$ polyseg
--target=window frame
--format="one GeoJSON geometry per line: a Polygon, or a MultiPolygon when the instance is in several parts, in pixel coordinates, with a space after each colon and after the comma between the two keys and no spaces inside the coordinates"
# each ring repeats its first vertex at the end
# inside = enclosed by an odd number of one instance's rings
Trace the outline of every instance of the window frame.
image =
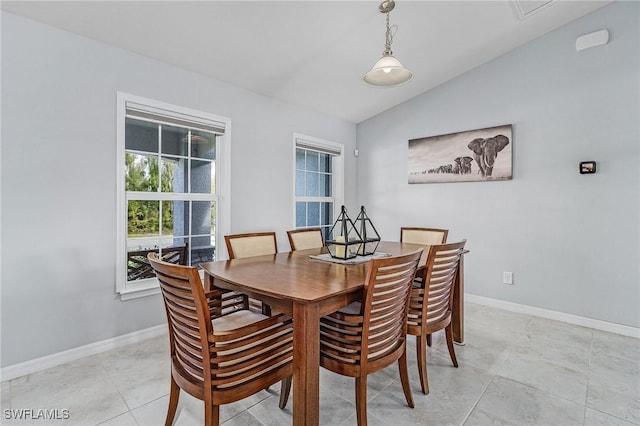
{"type": "MultiPolygon", "coordinates": [[[[126,270],[128,221],[127,214],[127,193],[125,185],[125,155],[126,151],[125,134],[125,126],[127,110],[127,105],[132,105],[152,112],[164,114],[169,118],[194,120],[196,124],[198,119],[213,122],[222,129],[223,133],[216,137],[216,163],[215,172],[216,194],[204,194],[193,193],[189,195],[190,200],[197,201],[203,199],[214,201],[216,206],[216,228],[215,237],[216,257],[224,245],[222,236],[229,233],[231,212],[230,207],[231,123],[231,119],[212,114],[122,92],[117,92],[116,143],[116,255],[115,268],[115,292],[122,301],[160,293],[159,283],[156,277],[128,282],[126,270]]],[[[150,194],[143,193],[143,197],[155,198],[150,194]]]]}
{"type": "Polygon", "coordinates": [[[298,227],[296,223],[296,202],[333,202],[333,219],[337,217],[344,202],[344,145],[339,143],[297,133],[293,133],[292,165],[293,173],[293,204],[292,212],[293,218],[293,229],[315,228],[317,226],[302,227],[298,227]],[[333,197],[319,197],[297,196],[296,191],[297,168],[296,165],[296,152],[298,148],[310,150],[314,150],[321,153],[327,153],[332,154],[332,185],[333,197]]]}

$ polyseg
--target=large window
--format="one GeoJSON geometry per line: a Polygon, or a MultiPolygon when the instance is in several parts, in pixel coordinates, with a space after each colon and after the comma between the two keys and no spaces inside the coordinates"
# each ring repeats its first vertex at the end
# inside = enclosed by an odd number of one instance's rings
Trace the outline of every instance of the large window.
{"type": "Polygon", "coordinates": [[[220,218],[218,168],[222,143],[228,122],[218,117],[203,113],[119,93],[118,152],[121,163],[119,170],[119,189],[121,197],[119,205],[119,231],[117,273],[117,291],[125,298],[135,295],[157,292],[158,283],[145,257],[151,251],[170,261],[187,265],[197,265],[201,262],[214,260],[220,218]]]}
{"type": "Polygon", "coordinates": [[[295,155],[295,229],[321,227],[325,238],[333,223],[335,214],[343,202],[343,146],[335,143],[301,135],[294,135],[295,155]]]}

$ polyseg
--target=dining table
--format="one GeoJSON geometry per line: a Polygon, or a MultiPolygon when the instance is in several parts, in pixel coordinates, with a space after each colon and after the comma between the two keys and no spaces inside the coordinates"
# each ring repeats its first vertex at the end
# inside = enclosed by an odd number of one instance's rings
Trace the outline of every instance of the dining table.
{"type": "MultiPolygon", "coordinates": [[[[200,264],[204,272],[206,290],[216,287],[237,291],[259,300],[276,310],[289,315],[293,318],[293,425],[319,425],[320,318],[324,315],[334,312],[361,298],[369,262],[346,264],[317,260],[318,256],[327,253],[326,247],[238,259],[208,262],[200,264]]],[[[462,345],[464,339],[463,322],[464,271],[462,258],[453,293],[454,299],[452,321],[454,341],[462,345]]],[[[385,255],[401,255],[423,250],[418,269],[424,269],[429,246],[388,241],[381,241],[375,252],[385,255]]]]}

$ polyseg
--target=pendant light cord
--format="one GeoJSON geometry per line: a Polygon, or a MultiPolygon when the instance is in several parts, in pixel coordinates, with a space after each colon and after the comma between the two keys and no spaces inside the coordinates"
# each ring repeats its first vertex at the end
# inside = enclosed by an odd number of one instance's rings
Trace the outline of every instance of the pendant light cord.
{"type": "Polygon", "coordinates": [[[383,53],[384,56],[390,56],[394,53],[391,50],[391,45],[393,41],[393,37],[398,27],[395,25],[390,27],[390,12],[386,12],[386,34],[385,49],[383,53]],[[392,29],[394,30],[392,33],[392,29]]]}

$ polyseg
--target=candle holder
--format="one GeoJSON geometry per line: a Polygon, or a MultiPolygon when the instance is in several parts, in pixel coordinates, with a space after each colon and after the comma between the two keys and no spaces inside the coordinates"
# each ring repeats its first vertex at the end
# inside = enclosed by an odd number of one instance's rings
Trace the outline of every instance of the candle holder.
{"type": "Polygon", "coordinates": [[[325,246],[332,257],[337,259],[346,260],[355,258],[363,245],[362,239],[353,222],[347,215],[346,208],[342,205],[340,214],[329,232],[328,236],[325,240],[325,246]]]}
{"type": "Polygon", "coordinates": [[[355,221],[355,225],[358,230],[363,243],[358,251],[358,255],[365,256],[374,254],[381,240],[381,238],[367,214],[364,206],[361,206],[360,212],[355,221]]]}

